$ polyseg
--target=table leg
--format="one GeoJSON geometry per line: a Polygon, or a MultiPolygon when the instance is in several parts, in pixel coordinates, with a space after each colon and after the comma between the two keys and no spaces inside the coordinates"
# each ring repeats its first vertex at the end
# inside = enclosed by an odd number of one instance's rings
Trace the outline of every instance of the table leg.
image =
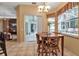
{"type": "Polygon", "coordinates": [[[64,37],[62,37],[61,40],[61,54],[63,57],[64,53],[64,37]]]}

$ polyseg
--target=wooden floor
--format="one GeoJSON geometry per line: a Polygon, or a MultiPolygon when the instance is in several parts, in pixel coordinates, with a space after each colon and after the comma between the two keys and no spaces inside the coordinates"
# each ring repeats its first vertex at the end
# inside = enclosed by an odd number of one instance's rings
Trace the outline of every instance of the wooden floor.
{"type": "MultiPolygon", "coordinates": [[[[8,56],[37,56],[37,46],[36,42],[27,42],[18,44],[15,40],[9,40],[11,41],[6,41],[6,45],[7,51],[8,56]]],[[[67,56],[75,56],[75,54],[74,54],[65,48],[64,55],[67,56]]]]}

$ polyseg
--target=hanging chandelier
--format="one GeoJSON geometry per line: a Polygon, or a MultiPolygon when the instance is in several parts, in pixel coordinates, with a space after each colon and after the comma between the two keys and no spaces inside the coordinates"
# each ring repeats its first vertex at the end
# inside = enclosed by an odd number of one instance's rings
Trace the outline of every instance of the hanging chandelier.
{"type": "Polygon", "coordinates": [[[38,8],[38,12],[48,12],[48,11],[50,8],[50,6],[46,5],[46,2],[44,2],[43,5],[39,5],[38,8]]]}

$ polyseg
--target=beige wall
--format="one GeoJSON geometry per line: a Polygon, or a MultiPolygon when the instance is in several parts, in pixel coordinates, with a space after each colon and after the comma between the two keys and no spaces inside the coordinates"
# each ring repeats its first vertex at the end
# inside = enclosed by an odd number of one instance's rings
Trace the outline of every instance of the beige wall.
{"type": "Polygon", "coordinates": [[[65,47],[75,54],[79,56],[79,39],[76,39],[71,37],[65,36],[64,43],[65,41],[65,47]]]}
{"type": "Polygon", "coordinates": [[[19,7],[18,5],[16,9],[17,13],[17,36],[18,40],[17,38],[18,42],[23,42],[24,40],[24,16],[27,15],[35,15],[42,16],[42,17],[43,21],[42,19],[43,25],[43,31],[45,32],[46,31],[47,32],[48,31],[47,24],[48,26],[47,22],[47,18],[45,13],[38,13],[37,8],[37,6],[33,5],[19,5],[19,7]]]}

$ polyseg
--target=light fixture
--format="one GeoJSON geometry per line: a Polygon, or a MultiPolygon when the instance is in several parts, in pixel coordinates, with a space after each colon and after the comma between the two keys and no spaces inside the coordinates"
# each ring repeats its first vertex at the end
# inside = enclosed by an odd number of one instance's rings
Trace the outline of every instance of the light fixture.
{"type": "Polygon", "coordinates": [[[45,1],[43,4],[44,5],[39,5],[38,8],[38,12],[48,12],[48,11],[50,8],[50,6],[46,5],[45,1]]]}

